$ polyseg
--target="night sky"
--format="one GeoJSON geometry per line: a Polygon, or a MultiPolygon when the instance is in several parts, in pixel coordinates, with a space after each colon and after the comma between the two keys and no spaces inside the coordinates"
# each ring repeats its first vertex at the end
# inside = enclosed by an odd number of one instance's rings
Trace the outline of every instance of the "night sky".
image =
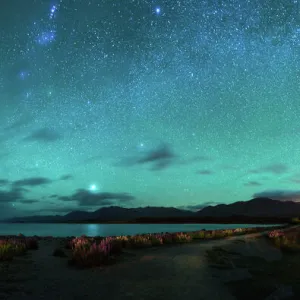
{"type": "Polygon", "coordinates": [[[278,199],[300,200],[300,1],[294,0],[225,0],[60,0],[3,0],[0,4],[0,217],[39,214],[64,214],[74,209],[95,210],[102,206],[119,205],[124,207],[153,206],[172,206],[190,208],[219,203],[230,203],[259,196],[271,196],[278,199]]]}

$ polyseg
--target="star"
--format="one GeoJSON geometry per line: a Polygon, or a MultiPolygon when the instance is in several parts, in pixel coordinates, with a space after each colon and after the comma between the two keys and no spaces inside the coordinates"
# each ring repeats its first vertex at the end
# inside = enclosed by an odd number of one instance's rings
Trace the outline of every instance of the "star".
{"type": "Polygon", "coordinates": [[[50,13],[49,18],[52,19],[55,17],[55,14],[57,10],[57,6],[55,5],[53,5],[50,10],[50,13]]]}
{"type": "Polygon", "coordinates": [[[161,12],[161,8],[160,7],[156,7],[155,10],[155,12],[158,16],[161,12]]]}
{"type": "Polygon", "coordinates": [[[97,186],[95,184],[91,184],[89,188],[90,191],[93,192],[97,190],[97,186]]]}
{"type": "Polygon", "coordinates": [[[49,31],[45,31],[38,34],[37,39],[38,44],[43,45],[47,45],[51,43],[55,40],[56,36],[56,34],[55,30],[51,30],[49,31]]]}
{"type": "Polygon", "coordinates": [[[29,78],[27,77],[31,74],[27,71],[20,71],[19,73],[19,77],[21,80],[25,80],[27,78],[29,78]]]}
{"type": "Polygon", "coordinates": [[[142,142],[137,145],[137,150],[142,152],[145,151],[145,144],[142,142]]]}
{"type": "MultiPolygon", "coordinates": [[[[228,203],[250,198],[261,189],[299,189],[297,165],[300,142],[298,138],[300,107],[299,102],[300,50],[299,0],[281,1],[283,5],[274,5],[273,1],[203,1],[199,0],[177,1],[150,1],[68,1],[60,0],[18,1],[19,14],[15,12],[14,1],[2,1],[5,18],[0,18],[1,38],[0,61],[0,197],[6,196],[2,182],[41,177],[49,178],[53,184],[29,187],[21,193],[24,199],[40,199],[44,196],[55,194],[59,197],[76,195],[78,189],[92,194],[92,201],[100,190],[105,195],[129,193],[138,201],[132,204],[181,206],[190,203],[200,204],[207,200],[228,203]],[[70,179],[60,182],[55,179],[70,173],[70,179]],[[212,176],[201,176],[200,170],[206,170],[212,176]],[[286,166],[278,168],[279,162],[286,166]]],[[[48,204],[39,201],[27,207],[36,209],[45,208],[48,204]]],[[[5,214],[0,204],[0,219],[5,214]]],[[[57,199],[58,206],[68,204],[57,199]]],[[[16,209],[25,206],[16,204],[16,209]]],[[[18,195],[13,190],[12,197],[18,195]]]]}

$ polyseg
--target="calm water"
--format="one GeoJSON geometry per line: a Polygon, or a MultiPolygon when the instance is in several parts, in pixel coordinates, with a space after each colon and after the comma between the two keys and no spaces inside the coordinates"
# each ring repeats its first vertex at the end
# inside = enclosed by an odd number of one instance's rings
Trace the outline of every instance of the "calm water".
{"type": "Polygon", "coordinates": [[[32,224],[16,223],[12,224],[2,223],[0,226],[0,235],[16,235],[20,233],[24,234],[26,236],[31,236],[35,235],[40,236],[52,236],[56,237],[79,236],[84,234],[88,236],[107,236],[130,235],[145,233],[192,231],[203,229],[210,230],[230,228],[260,227],[263,226],[276,226],[274,225],[239,224],[32,224]]]}

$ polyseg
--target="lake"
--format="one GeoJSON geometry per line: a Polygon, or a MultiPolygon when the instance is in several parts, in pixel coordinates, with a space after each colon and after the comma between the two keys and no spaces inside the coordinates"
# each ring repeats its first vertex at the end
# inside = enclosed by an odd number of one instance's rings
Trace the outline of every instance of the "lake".
{"type": "Polygon", "coordinates": [[[35,235],[40,236],[66,237],[69,236],[80,236],[84,234],[88,236],[108,236],[131,235],[146,233],[177,232],[197,231],[203,229],[209,230],[238,228],[255,227],[261,227],[276,226],[279,225],[236,224],[58,224],[10,223],[0,223],[0,235],[16,235],[20,233],[26,236],[31,236],[35,235]]]}

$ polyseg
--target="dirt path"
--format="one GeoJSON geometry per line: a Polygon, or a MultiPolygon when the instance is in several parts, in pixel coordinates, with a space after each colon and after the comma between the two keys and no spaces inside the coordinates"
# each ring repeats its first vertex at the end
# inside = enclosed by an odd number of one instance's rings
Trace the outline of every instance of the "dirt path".
{"type": "MultiPolygon", "coordinates": [[[[124,261],[108,267],[83,270],[76,270],[67,266],[67,259],[52,256],[53,249],[57,246],[57,240],[47,241],[41,241],[39,250],[34,251],[26,257],[18,258],[1,271],[0,284],[0,299],[18,300],[23,299],[33,300],[38,299],[62,299],[67,300],[101,298],[116,300],[130,299],[135,300],[169,299],[210,300],[235,300],[223,283],[220,277],[210,268],[205,255],[206,250],[216,246],[228,245],[235,240],[242,240],[246,243],[260,234],[252,234],[245,236],[233,237],[225,240],[205,241],[194,244],[187,244],[179,246],[155,248],[145,250],[129,252],[125,257],[124,261]]],[[[274,254],[270,253],[270,248],[256,250],[269,257],[274,255],[275,259],[281,259],[274,254]]]]}

